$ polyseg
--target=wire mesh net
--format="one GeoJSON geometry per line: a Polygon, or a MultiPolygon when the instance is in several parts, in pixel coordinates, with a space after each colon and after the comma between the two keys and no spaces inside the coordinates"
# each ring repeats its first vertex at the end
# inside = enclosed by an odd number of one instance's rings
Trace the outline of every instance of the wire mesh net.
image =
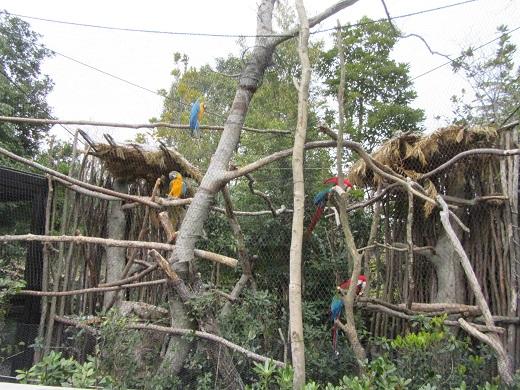
{"type": "MultiPolygon", "coordinates": [[[[186,279],[189,302],[182,302],[149,251],[153,250],[174,264],[171,256],[175,238],[166,229],[163,210],[175,233],[186,219],[189,205],[173,202],[170,171],[178,171],[187,182],[186,199],[197,193],[207,159],[202,145],[190,161],[165,143],[146,148],[106,139],[108,143],[80,138],[83,152],[71,162],[70,176],[85,183],[125,194],[124,200],[109,191],[94,197],[90,187],[60,180],[48,181],[45,177],[6,168],[0,169],[3,243],[0,248],[1,278],[27,281],[22,295],[17,286],[10,286],[10,315],[3,325],[2,342],[13,347],[2,351],[1,374],[11,376],[53,350],[82,362],[93,362],[126,386],[136,388],[238,388],[257,379],[254,363],[265,356],[278,362],[290,362],[289,302],[289,261],[292,231],[292,174],[288,158],[233,181],[228,192],[218,192],[196,240],[195,269],[176,268],[186,279]],[[5,237],[30,233],[41,235],[36,241],[29,241],[5,237]],[[224,260],[238,259],[237,267],[229,267],[224,260]],[[146,207],[144,199],[160,206],[146,207]],[[41,290],[55,293],[39,296],[41,290]]],[[[360,207],[387,183],[360,162],[351,165],[347,176],[362,191],[348,196],[349,223],[362,259],[362,273],[368,277],[369,286],[356,303],[356,327],[371,358],[382,352],[376,338],[394,338],[410,330],[410,322],[419,314],[430,318],[447,308],[421,308],[419,304],[444,303],[475,305],[475,298],[439,220],[438,211],[423,200],[415,199],[412,217],[413,259],[409,254],[407,227],[409,219],[407,194],[402,187],[392,187],[376,202],[360,207]],[[374,225],[377,207],[381,213],[374,225]]],[[[423,137],[406,135],[391,140],[373,154],[374,159],[387,167],[422,184],[428,197],[443,196],[462,223],[454,226],[494,316],[511,316],[517,266],[517,213],[507,195],[517,192],[517,157],[502,160],[488,155],[467,157],[432,175],[426,175],[459,153],[477,147],[513,148],[516,137],[513,133],[457,128],[423,137]]],[[[308,377],[322,383],[336,381],[341,374],[355,371],[356,362],[346,336],[340,331],[337,351],[332,350],[330,304],[339,284],[349,278],[353,267],[335,203],[330,201],[313,232],[304,239],[302,288],[304,329],[308,377]]],[[[330,188],[322,183],[330,174],[330,166],[317,166],[311,153],[306,164],[306,184],[315,190],[330,188]]],[[[306,193],[306,228],[314,212],[313,193],[306,193]]]]}

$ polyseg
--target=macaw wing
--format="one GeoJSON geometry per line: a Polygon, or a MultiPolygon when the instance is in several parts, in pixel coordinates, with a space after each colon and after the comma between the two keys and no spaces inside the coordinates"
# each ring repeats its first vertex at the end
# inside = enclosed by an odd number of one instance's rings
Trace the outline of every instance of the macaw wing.
{"type": "Polygon", "coordinates": [[[332,301],[330,307],[330,316],[332,321],[334,321],[339,318],[343,309],[344,305],[343,301],[340,297],[335,296],[332,301]]]}
{"type": "Polygon", "coordinates": [[[182,197],[186,197],[187,193],[187,185],[185,181],[183,181],[182,186],[182,197]]]}
{"type": "Polygon", "coordinates": [[[200,110],[200,103],[198,99],[193,105],[191,110],[190,117],[190,122],[189,124],[192,131],[198,129],[199,125],[198,119],[198,115],[200,110]]]}
{"type": "Polygon", "coordinates": [[[343,290],[345,290],[349,288],[351,281],[352,280],[348,279],[344,281],[337,287],[343,290]]]}
{"type": "Polygon", "coordinates": [[[324,206],[326,202],[328,194],[329,194],[330,190],[331,189],[327,189],[322,191],[321,191],[315,195],[314,199],[313,201],[314,205],[320,206],[324,206]]]}

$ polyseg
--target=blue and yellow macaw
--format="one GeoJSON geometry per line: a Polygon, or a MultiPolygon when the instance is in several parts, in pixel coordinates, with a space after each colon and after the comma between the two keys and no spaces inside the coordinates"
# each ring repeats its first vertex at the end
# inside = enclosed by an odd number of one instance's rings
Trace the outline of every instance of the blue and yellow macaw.
{"type": "Polygon", "coordinates": [[[182,175],[178,171],[173,171],[169,173],[170,182],[169,185],[169,189],[168,196],[175,198],[184,198],[187,194],[187,187],[186,183],[183,179],[182,175]]]}
{"type": "Polygon", "coordinates": [[[199,138],[200,134],[200,128],[199,130],[201,120],[206,107],[204,102],[200,102],[198,98],[192,106],[190,116],[190,121],[189,123],[192,137],[196,137],[199,138]]]}

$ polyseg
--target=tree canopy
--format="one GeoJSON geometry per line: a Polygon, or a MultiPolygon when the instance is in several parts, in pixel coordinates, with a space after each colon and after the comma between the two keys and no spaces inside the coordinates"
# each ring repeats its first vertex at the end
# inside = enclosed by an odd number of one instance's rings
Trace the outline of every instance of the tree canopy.
{"type": "MultiPolygon", "coordinates": [[[[344,105],[346,129],[354,141],[361,142],[367,147],[371,148],[377,143],[391,136],[397,131],[417,131],[421,129],[420,123],[424,118],[423,110],[412,108],[410,105],[417,96],[410,78],[408,64],[397,62],[391,58],[391,53],[399,38],[399,33],[387,22],[379,22],[363,17],[358,23],[342,28],[343,45],[345,52],[345,71],[346,75],[344,105]]],[[[321,54],[317,72],[323,78],[325,95],[333,98],[337,97],[340,73],[337,47],[332,47],[321,54]]],[[[329,123],[333,121],[330,110],[326,116],[329,123]]]]}
{"type": "MultiPolygon", "coordinates": [[[[41,65],[44,60],[51,56],[51,52],[40,43],[40,35],[32,31],[29,24],[4,12],[0,12],[0,114],[7,116],[50,118],[50,108],[46,100],[48,94],[52,88],[53,84],[49,77],[41,73],[41,65]]],[[[35,155],[38,150],[38,144],[42,135],[47,133],[51,126],[28,124],[10,124],[3,122],[0,126],[0,144],[7,149],[22,155],[35,155]]]]}

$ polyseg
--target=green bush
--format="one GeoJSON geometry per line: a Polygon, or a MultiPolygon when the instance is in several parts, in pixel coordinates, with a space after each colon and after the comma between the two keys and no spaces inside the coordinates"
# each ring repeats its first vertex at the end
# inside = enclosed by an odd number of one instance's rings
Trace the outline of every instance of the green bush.
{"type": "Polygon", "coordinates": [[[42,385],[57,386],[68,386],[85,388],[90,387],[95,387],[112,388],[113,382],[110,377],[100,375],[94,359],[90,357],[85,363],[81,364],[72,358],[65,358],[61,352],[51,351],[48,355],[44,356],[42,360],[33,366],[28,370],[17,370],[17,379],[22,383],[33,383],[42,385]]]}

